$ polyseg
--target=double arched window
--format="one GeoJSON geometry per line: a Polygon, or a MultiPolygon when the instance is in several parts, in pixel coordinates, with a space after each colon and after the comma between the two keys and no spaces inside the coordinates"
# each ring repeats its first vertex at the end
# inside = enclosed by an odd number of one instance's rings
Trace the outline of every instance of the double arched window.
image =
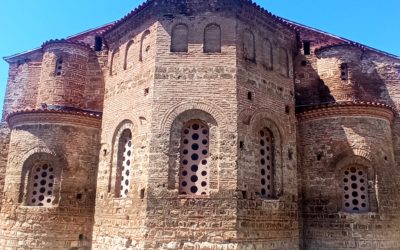
{"type": "Polygon", "coordinates": [[[209,127],[203,122],[199,120],[192,120],[184,124],[181,134],[181,146],[180,151],[181,157],[180,161],[179,182],[179,193],[185,195],[209,195],[209,172],[208,168],[210,159],[209,144],[209,127]]]}

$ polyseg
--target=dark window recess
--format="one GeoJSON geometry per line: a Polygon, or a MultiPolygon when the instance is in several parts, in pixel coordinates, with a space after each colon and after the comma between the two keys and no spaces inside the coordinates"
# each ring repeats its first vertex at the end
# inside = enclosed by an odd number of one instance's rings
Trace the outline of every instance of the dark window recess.
{"type": "Polygon", "coordinates": [[[290,114],[290,108],[287,104],[285,107],[285,112],[286,114],[290,114]]]}
{"type": "Polygon", "coordinates": [[[60,76],[62,74],[63,64],[63,59],[61,58],[59,58],[56,63],[55,74],[56,76],[60,76]]]}
{"type": "Polygon", "coordinates": [[[244,147],[244,142],[242,141],[240,141],[239,146],[240,149],[243,149],[244,147]]]}
{"type": "Polygon", "coordinates": [[[301,64],[303,67],[307,66],[307,61],[303,60],[302,62],[301,60],[301,64]]]}
{"type": "Polygon", "coordinates": [[[308,41],[304,41],[303,43],[304,55],[310,55],[311,53],[310,42],[308,41]]]}
{"type": "Polygon", "coordinates": [[[102,49],[103,44],[103,40],[102,37],[96,36],[95,39],[95,43],[94,47],[95,51],[101,51],[102,49]]]}
{"type": "Polygon", "coordinates": [[[82,195],[83,194],[79,193],[76,195],[76,199],[81,200],[82,199],[82,195]]]}
{"type": "Polygon", "coordinates": [[[248,92],[247,95],[248,100],[252,100],[253,99],[252,92],[248,92]]]}
{"type": "Polygon", "coordinates": [[[342,63],[340,67],[341,71],[341,80],[344,80],[342,81],[348,80],[348,67],[347,63],[342,63]]]}

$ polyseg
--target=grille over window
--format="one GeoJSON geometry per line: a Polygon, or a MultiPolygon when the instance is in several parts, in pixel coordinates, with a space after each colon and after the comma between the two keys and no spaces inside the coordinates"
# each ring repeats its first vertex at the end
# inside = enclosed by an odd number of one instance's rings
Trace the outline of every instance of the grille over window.
{"type": "Polygon", "coordinates": [[[198,121],[191,121],[186,124],[182,130],[181,143],[181,153],[180,176],[180,184],[179,193],[185,195],[205,195],[209,194],[209,175],[208,171],[209,159],[209,127],[202,122],[198,121]]]}
{"type": "Polygon", "coordinates": [[[29,192],[28,202],[27,202],[29,206],[51,206],[55,198],[54,191],[54,179],[55,177],[54,172],[54,168],[47,164],[43,164],[32,168],[31,176],[31,180],[29,192]]]}
{"type": "Polygon", "coordinates": [[[273,142],[274,142],[272,134],[268,128],[263,128],[259,133],[259,155],[260,177],[260,192],[263,198],[273,198],[274,194],[273,182],[274,160],[273,162],[274,147],[273,142]]]}
{"type": "Polygon", "coordinates": [[[343,177],[342,181],[343,185],[343,205],[344,211],[349,212],[369,212],[368,191],[368,183],[367,172],[362,168],[356,166],[352,166],[347,168],[343,171],[343,177]]]}
{"type": "Polygon", "coordinates": [[[118,157],[118,163],[116,181],[116,193],[117,197],[125,198],[128,194],[130,189],[130,179],[132,160],[132,152],[133,148],[132,141],[132,135],[130,130],[125,130],[122,134],[119,142],[118,157]]]}

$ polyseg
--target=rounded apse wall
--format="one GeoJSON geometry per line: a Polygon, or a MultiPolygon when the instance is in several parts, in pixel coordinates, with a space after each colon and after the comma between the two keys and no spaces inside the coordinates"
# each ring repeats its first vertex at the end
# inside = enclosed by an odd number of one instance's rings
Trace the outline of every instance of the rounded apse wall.
{"type": "Polygon", "coordinates": [[[83,105],[83,98],[90,51],[90,48],[80,44],[64,42],[51,42],[44,45],[43,48],[44,53],[38,94],[37,105],[39,107],[43,104],[65,106],[77,108],[81,108],[83,105]]]}
{"type": "Polygon", "coordinates": [[[321,108],[299,114],[299,134],[301,135],[299,148],[302,156],[299,169],[303,189],[302,196],[304,235],[304,249],[398,249],[400,245],[400,212],[399,199],[400,173],[395,163],[393,149],[391,123],[393,115],[389,109],[371,106],[365,107],[354,105],[345,106],[321,108]]]}
{"type": "Polygon", "coordinates": [[[379,74],[377,67],[372,60],[369,59],[361,48],[349,45],[335,45],[322,48],[316,51],[318,59],[317,61],[318,73],[319,74],[323,84],[327,87],[329,93],[323,93],[326,95],[330,95],[331,99],[337,102],[348,101],[358,101],[381,102],[385,100],[381,100],[381,96],[384,96],[385,86],[384,81],[379,74]]]}

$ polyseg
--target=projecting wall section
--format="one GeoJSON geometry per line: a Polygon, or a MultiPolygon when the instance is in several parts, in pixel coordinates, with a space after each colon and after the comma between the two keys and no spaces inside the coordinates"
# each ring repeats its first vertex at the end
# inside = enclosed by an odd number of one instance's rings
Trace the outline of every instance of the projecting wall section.
{"type": "MultiPolygon", "coordinates": [[[[299,147],[302,156],[300,169],[303,199],[304,241],[303,249],[398,249],[400,240],[399,215],[398,201],[399,197],[400,175],[399,168],[396,166],[392,141],[391,122],[385,118],[378,117],[372,113],[368,115],[361,115],[353,116],[345,115],[302,120],[299,127],[299,132],[301,136],[299,147]]],[[[360,109],[367,108],[372,111],[373,108],[361,107],[360,109]]],[[[349,107],[343,107],[344,111],[349,107]]]]}
{"type": "Polygon", "coordinates": [[[157,23],[146,11],[118,29],[114,30],[105,37],[109,46],[107,67],[103,72],[106,83],[105,90],[98,180],[97,185],[96,208],[93,238],[93,248],[100,249],[123,249],[131,247],[143,249],[144,239],[148,234],[145,217],[147,210],[147,204],[145,200],[147,196],[147,177],[149,165],[149,139],[150,135],[149,126],[151,119],[152,106],[156,48],[157,23]]]}
{"type": "Polygon", "coordinates": [[[3,193],[4,183],[8,153],[9,144],[10,130],[5,119],[8,114],[17,110],[34,108],[36,104],[37,92],[37,83],[39,80],[41,67],[42,53],[36,52],[23,58],[10,62],[8,79],[0,128],[0,205],[3,193]]]}
{"type": "Polygon", "coordinates": [[[99,145],[99,120],[73,115],[68,116],[48,113],[19,114],[19,123],[13,127],[10,144],[5,185],[5,198],[1,208],[0,217],[0,245],[15,248],[22,246],[27,249],[69,249],[75,247],[90,247],[92,232],[99,145]],[[64,122],[64,125],[51,123],[56,122],[64,122]],[[73,125],[72,122],[77,122],[78,126],[73,125]]]}
{"type": "Polygon", "coordinates": [[[202,12],[209,7],[209,1],[191,2],[186,8],[170,3],[165,9],[167,13],[188,13],[160,16],[157,34],[157,49],[152,118],[151,123],[150,160],[148,182],[148,208],[146,225],[149,229],[145,247],[151,249],[168,248],[174,249],[213,248],[235,249],[237,204],[235,200],[237,187],[237,100],[236,77],[236,21],[233,14],[226,10],[236,4],[222,1],[213,7],[221,11],[202,12]],[[183,44],[176,44],[172,42],[187,40],[187,47],[183,44]],[[173,36],[180,36],[184,39],[177,39],[173,36]]]}
{"type": "Polygon", "coordinates": [[[237,26],[237,88],[239,117],[238,122],[239,137],[238,158],[238,205],[237,222],[238,234],[237,238],[240,247],[252,249],[299,249],[299,233],[297,195],[296,117],[295,117],[293,57],[297,50],[295,33],[286,26],[270,17],[255,15],[252,7],[243,7],[237,26]]]}

